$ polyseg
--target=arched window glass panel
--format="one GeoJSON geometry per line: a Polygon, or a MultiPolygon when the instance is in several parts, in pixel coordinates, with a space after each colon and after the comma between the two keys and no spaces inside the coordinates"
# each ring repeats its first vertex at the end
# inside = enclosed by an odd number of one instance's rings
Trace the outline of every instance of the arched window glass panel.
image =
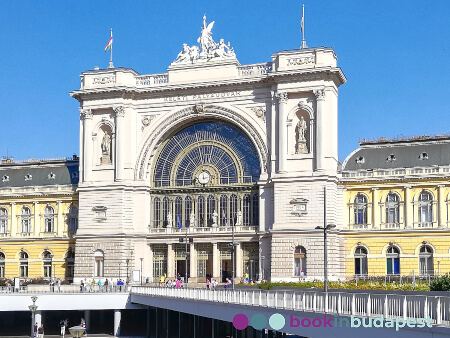
{"type": "Polygon", "coordinates": [[[301,277],[306,276],[307,272],[307,264],[306,260],[307,258],[306,253],[306,249],[302,246],[298,246],[295,248],[294,255],[294,275],[297,276],[301,277]]]}
{"type": "Polygon", "coordinates": [[[95,262],[94,267],[95,271],[94,272],[95,277],[103,277],[104,273],[104,255],[102,251],[101,250],[97,250],[94,254],[94,258],[95,262]]]}
{"type": "Polygon", "coordinates": [[[73,280],[74,274],[74,273],[75,253],[73,252],[72,248],[69,248],[69,251],[68,251],[65,259],[66,265],[65,277],[70,280],[73,280]]]}
{"type": "Polygon", "coordinates": [[[212,218],[213,213],[215,210],[215,198],[211,195],[209,195],[207,199],[207,216],[208,226],[211,226],[213,223],[213,216],[212,218]]]}
{"type": "Polygon", "coordinates": [[[387,195],[385,206],[385,211],[386,223],[391,226],[400,224],[399,223],[399,199],[397,194],[392,193],[387,195]]]}
{"type": "Polygon", "coordinates": [[[21,233],[26,234],[30,233],[31,231],[31,212],[30,208],[26,207],[23,207],[21,211],[21,233]]]}
{"type": "Polygon", "coordinates": [[[220,221],[219,221],[221,226],[226,226],[228,225],[227,220],[227,213],[228,209],[227,207],[228,203],[228,199],[226,195],[222,195],[220,198],[220,211],[219,213],[220,221]]]}
{"type": "Polygon", "coordinates": [[[154,185],[158,187],[174,185],[181,186],[187,186],[196,184],[194,173],[198,167],[205,165],[214,167],[219,171],[220,184],[245,183],[257,182],[261,172],[258,152],[248,137],[240,130],[226,123],[209,121],[193,124],[179,131],[166,142],[157,159],[154,172],[154,185]],[[238,165],[243,169],[242,177],[238,177],[238,165]],[[176,173],[175,182],[171,181],[171,172],[176,173]],[[175,172],[172,168],[177,160],[179,164],[175,172]],[[231,156],[232,152],[236,156],[231,156]]]}
{"type": "Polygon", "coordinates": [[[433,256],[433,252],[432,248],[427,245],[425,245],[420,248],[419,257],[419,269],[420,275],[434,275],[434,267],[433,256]]]}
{"type": "Polygon", "coordinates": [[[44,215],[44,232],[50,233],[48,232],[54,232],[54,217],[55,211],[54,213],[54,208],[50,206],[48,206],[45,208],[44,215]]]}
{"type": "Polygon", "coordinates": [[[185,224],[187,227],[191,226],[195,226],[195,224],[190,224],[191,222],[191,218],[195,221],[195,217],[191,217],[191,214],[193,210],[192,199],[189,195],[185,199],[185,224]]]}
{"type": "Polygon", "coordinates": [[[250,224],[251,210],[250,206],[251,206],[250,200],[250,196],[249,194],[245,194],[243,198],[243,225],[245,226],[249,226],[250,224]]]}
{"type": "Polygon", "coordinates": [[[387,274],[400,274],[400,255],[399,251],[396,247],[392,246],[390,246],[387,250],[386,254],[387,270],[387,274]]]}
{"type": "Polygon", "coordinates": [[[418,209],[418,213],[419,213],[418,217],[419,221],[419,227],[432,227],[433,223],[433,198],[431,194],[427,192],[421,192],[419,196],[418,209]]]}
{"type": "Polygon", "coordinates": [[[237,218],[237,196],[234,194],[233,193],[230,197],[230,221],[232,226],[234,226],[236,224],[237,218]]]}
{"type": "Polygon", "coordinates": [[[78,209],[76,206],[72,205],[69,210],[68,219],[68,230],[70,234],[75,234],[78,228],[78,209]]]}
{"type": "Polygon", "coordinates": [[[19,255],[19,275],[21,278],[28,277],[28,255],[26,252],[22,251],[19,255]]]}
{"type": "Polygon", "coordinates": [[[43,275],[45,278],[49,278],[52,277],[52,262],[53,256],[49,251],[45,251],[43,254],[43,275]]]}
{"type": "Polygon", "coordinates": [[[355,275],[367,275],[368,273],[367,258],[367,250],[363,247],[357,247],[355,251],[354,264],[355,262],[355,275]]]}
{"type": "Polygon", "coordinates": [[[2,252],[0,252],[0,278],[5,278],[5,254],[2,252]]]}
{"type": "Polygon", "coordinates": [[[365,196],[363,195],[358,195],[355,197],[354,204],[354,220],[355,224],[367,224],[367,200],[365,196]]]}
{"type": "Polygon", "coordinates": [[[153,203],[153,227],[158,228],[159,226],[160,228],[162,224],[161,221],[161,200],[158,198],[154,198],[153,203]]]}
{"type": "Polygon", "coordinates": [[[164,221],[164,227],[167,227],[168,225],[168,218],[169,208],[170,202],[169,204],[169,199],[168,197],[164,197],[163,200],[162,211],[163,213],[162,218],[164,221]]]}
{"type": "Polygon", "coordinates": [[[0,208],[0,234],[7,234],[8,232],[8,213],[7,209],[3,208],[0,208]]]}
{"type": "Polygon", "coordinates": [[[259,198],[258,194],[253,194],[252,205],[252,225],[257,226],[259,225],[259,198]]]}
{"type": "Polygon", "coordinates": [[[204,227],[205,225],[205,200],[204,196],[199,196],[198,199],[197,218],[198,226],[200,227],[204,227]]]}
{"type": "Polygon", "coordinates": [[[175,217],[174,217],[176,225],[178,228],[182,227],[182,219],[183,219],[182,215],[183,199],[180,197],[176,197],[175,202],[175,217]]]}

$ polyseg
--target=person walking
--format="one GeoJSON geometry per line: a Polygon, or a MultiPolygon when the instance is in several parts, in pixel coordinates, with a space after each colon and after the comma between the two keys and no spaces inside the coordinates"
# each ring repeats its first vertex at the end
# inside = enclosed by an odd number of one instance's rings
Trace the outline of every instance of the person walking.
{"type": "Polygon", "coordinates": [[[86,323],[85,319],[83,318],[81,318],[81,322],[80,325],[83,329],[84,327],[84,336],[87,336],[86,323]]]}
{"type": "Polygon", "coordinates": [[[40,327],[39,327],[37,331],[38,335],[38,338],[43,338],[44,336],[44,327],[42,323],[40,327]]]}
{"type": "Polygon", "coordinates": [[[34,325],[34,337],[37,338],[38,325],[37,321],[34,325]]]}
{"type": "Polygon", "coordinates": [[[61,320],[60,323],[60,336],[64,337],[65,336],[65,332],[68,320],[68,319],[64,320],[61,320]]]}

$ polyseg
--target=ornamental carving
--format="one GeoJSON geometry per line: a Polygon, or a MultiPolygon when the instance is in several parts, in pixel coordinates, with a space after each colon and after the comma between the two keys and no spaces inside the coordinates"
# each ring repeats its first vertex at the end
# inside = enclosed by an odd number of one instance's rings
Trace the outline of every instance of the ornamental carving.
{"type": "Polygon", "coordinates": [[[276,97],[280,103],[287,103],[288,99],[288,93],[286,92],[280,92],[275,94],[276,97]]]}
{"type": "Polygon", "coordinates": [[[106,84],[115,83],[115,76],[103,76],[101,77],[97,77],[93,78],[93,83],[94,85],[101,84],[106,84]]]}
{"type": "Polygon", "coordinates": [[[315,64],[315,57],[313,56],[309,56],[311,57],[305,57],[297,58],[287,59],[287,66],[297,65],[314,64],[315,64]]]}
{"type": "Polygon", "coordinates": [[[265,123],[266,121],[266,111],[265,107],[255,107],[250,109],[252,109],[252,110],[258,118],[261,118],[265,123]]]}
{"type": "Polygon", "coordinates": [[[314,91],[314,95],[315,95],[317,100],[324,100],[325,98],[325,90],[323,89],[319,89],[314,91]]]}
{"type": "Polygon", "coordinates": [[[116,116],[121,117],[123,117],[125,113],[124,108],[123,106],[117,106],[113,107],[113,109],[116,114],[116,116]]]}
{"type": "Polygon", "coordinates": [[[149,115],[151,116],[146,116],[142,117],[141,121],[142,125],[141,129],[142,131],[147,127],[149,126],[151,122],[155,117],[154,115],[149,115]]]}
{"type": "Polygon", "coordinates": [[[193,112],[197,114],[201,114],[205,113],[205,105],[203,104],[197,104],[194,106],[194,110],[193,112]]]}
{"type": "Polygon", "coordinates": [[[80,115],[81,119],[92,119],[93,114],[91,109],[87,109],[79,108],[80,115]]]}

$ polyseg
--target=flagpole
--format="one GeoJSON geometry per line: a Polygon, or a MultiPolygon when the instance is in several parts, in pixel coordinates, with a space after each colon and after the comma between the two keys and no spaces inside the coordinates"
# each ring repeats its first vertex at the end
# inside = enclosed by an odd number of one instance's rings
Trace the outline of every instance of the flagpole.
{"type": "Polygon", "coordinates": [[[307,44],[306,46],[305,33],[305,26],[304,9],[304,5],[303,3],[302,19],[301,24],[302,36],[302,40],[301,49],[308,48],[307,44]]]}
{"type": "MultiPolygon", "coordinates": [[[[108,68],[114,68],[112,60],[112,53],[113,47],[113,43],[111,44],[110,53],[110,60],[108,68]]],[[[113,36],[113,32],[111,27],[111,39],[113,36]]]]}

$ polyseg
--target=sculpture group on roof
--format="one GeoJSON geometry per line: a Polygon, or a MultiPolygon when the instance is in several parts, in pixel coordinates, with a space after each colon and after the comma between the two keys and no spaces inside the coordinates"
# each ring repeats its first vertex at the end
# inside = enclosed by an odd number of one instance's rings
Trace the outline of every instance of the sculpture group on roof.
{"type": "Polygon", "coordinates": [[[200,45],[200,48],[195,45],[191,47],[184,43],[182,51],[178,54],[177,58],[172,64],[190,63],[194,63],[198,61],[207,61],[213,59],[232,59],[236,58],[234,50],[230,45],[230,41],[226,45],[223,38],[217,44],[212,37],[212,29],[214,25],[214,21],[207,25],[206,22],[206,15],[203,16],[203,24],[201,34],[197,41],[200,45]]]}

